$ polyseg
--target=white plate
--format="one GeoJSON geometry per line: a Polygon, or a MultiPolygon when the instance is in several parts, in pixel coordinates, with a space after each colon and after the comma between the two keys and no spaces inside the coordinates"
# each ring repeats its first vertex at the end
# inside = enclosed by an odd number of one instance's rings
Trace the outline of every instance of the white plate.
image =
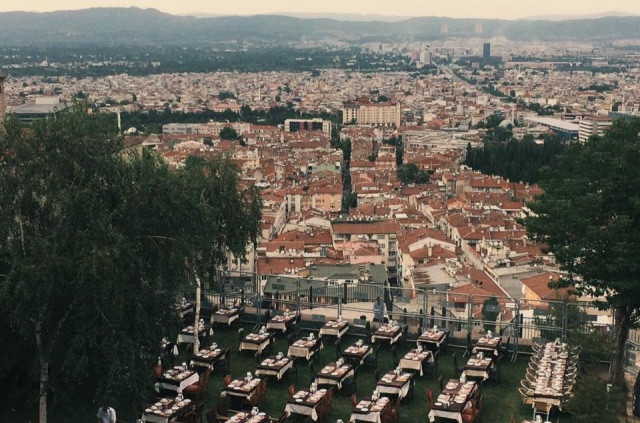
{"type": "Polygon", "coordinates": [[[444,405],[440,402],[434,402],[436,403],[433,405],[440,406],[444,405]]]}
{"type": "Polygon", "coordinates": [[[295,399],[295,401],[300,403],[300,402],[304,401],[300,398],[296,398],[298,399],[295,399]]]}

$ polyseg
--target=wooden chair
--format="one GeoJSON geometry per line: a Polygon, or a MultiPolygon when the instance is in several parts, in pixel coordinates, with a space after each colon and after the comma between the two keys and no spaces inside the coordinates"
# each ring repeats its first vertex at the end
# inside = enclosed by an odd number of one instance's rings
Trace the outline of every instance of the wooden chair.
{"type": "Polygon", "coordinates": [[[352,408],[355,408],[358,403],[357,394],[355,393],[354,392],[351,396],[351,400],[352,408]]]}
{"type": "Polygon", "coordinates": [[[335,342],[334,344],[335,346],[335,357],[337,361],[340,357],[342,353],[341,345],[341,341],[339,337],[335,342]]]}
{"type": "Polygon", "coordinates": [[[227,386],[234,380],[230,374],[227,374],[224,379],[224,385],[227,386]]]}
{"type": "Polygon", "coordinates": [[[295,395],[296,391],[295,387],[292,383],[290,386],[289,384],[288,390],[289,398],[291,398],[295,395]]]}
{"type": "Polygon", "coordinates": [[[534,399],[533,404],[533,417],[535,421],[535,416],[538,414],[544,414],[545,416],[544,421],[548,421],[549,420],[549,416],[552,406],[552,404],[547,402],[539,401],[535,401],[534,399]]]}
{"type": "Polygon", "coordinates": [[[229,419],[229,412],[227,404],[225,401],[219,401],[216,406],[216,416],[218,420],[223,422],[229,419]]]}
{"type": "Polygon", "coordinates": [[[399,365],[399,359],[397,349],[397,345],[395,344],[393,344],[391,348],[392,352],[392,356],[393,364],[394,368],[397,368],[399,365]]]}
{"type": "Polygon", "coordinates": [[[457,352],[454,352],[453,357],[453,377],[454,379],[458,379],[461,375],[464,370],[464,368],[458,365],[458,361],[457,352]]]}
{"type": "Polygon", "coordinates": [[[427,391],[427,398],[429,409],[432,409],[434,405],[433,396],[433,392],[431,388],[430,387],[427,391]]]}
{"type": "Polygon", "coordinates": [[[287,412],[283,412],[278,418],[270,418],[270,422],[275,423],[281,423],[285,422],[288,417],[288,416],[287,412]]]}
{"type": "Polygon", "coordinates": [[[373,344],[372,346],[373,350],[372,354],[368,355],[364,360],[363,366],[369,366],[375,369],[379,368],[378,367],[379,345],[377,344],[373,344]]]}
{"type": "Polygon", "coordinates": [[[357,392],[357,372],[354,371],[353,376],[350,377],[346,379],[342,382],[342,388],[344,389],[345,387],[351,390],[352,394],[357,392]]]}
{"type": "Polygon", "coordinates": [[[217,414],[215,409],[210,409],[206,414],[206,419],[207,423],[219,423],[219,418],[218,420],[217,414]]]}
{"type": "Polygon", "coordinates": [[[244,328],[239,328],[238,331],[238,339],[239,345],[238,352],[240,355],[241,351],[240,346],[245,336],[244,334],[245,332],[244,328]]]}

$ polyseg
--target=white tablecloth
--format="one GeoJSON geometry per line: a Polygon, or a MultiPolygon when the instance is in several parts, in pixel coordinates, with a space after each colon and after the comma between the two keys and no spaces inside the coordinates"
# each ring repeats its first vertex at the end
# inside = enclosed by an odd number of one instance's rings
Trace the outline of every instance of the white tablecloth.
{"type": "Polygon", "coordinates": [[[199,376],[197,372],[194,372],[193,374],[179,382],[178,384],[174,384],[165,382],[157,382],[157,386],[161,388],[174,391],[179,392],[185,389],[186,387],[198,382],[199,376]]]}
{"type": "Polygon", "coordinates": [[[352,413],[350,418],[350,422],[361,421],[365,421],[375,423],[381,423],[381,412],[377,412],[370,411],[370,412],[365,414],[363,413],[352,413]]]}
{"type": "Polygon", "coordinates": [[[336,385],[340,391],[341,388],[342,390],[342,382],[350,377],[354,377],[354,371],[352,368],[351,370],[347,372],[338,380],[333,379],[323,378],[320,373],[316,375],[316,383],[319,384],[327,384],[336,385]]]}
{"type": "Polygon", "coordinates": [[[219,323],[226,324],[230,326],[231,325],[233,321],[237,320],[240,316],[239,314],[235,314],[230,316],[221,314],[217,314],[215,313],[211,315],[211,319],[210,320],[212,324],[215,323],[219,323]]]}
{"type": "Polygon", "coordinates": [[[489,380],[490,376],[487,369],[487,371],[483,371],[475,369],[466,369],[461,373],[466,377],[479,377],[483,378],[484,381],[489,380]]]}
{"type": "Polygon", "coordinates": [[[288,363],[278,370],[273,370],[261,368],[256,369],[255,374],[258,375],[267,375],[276,376],[278,380],[281,380],[284,375],[287,371],[293,367],[293,360],[289,360],[288,363]]]}
{"type": "Polygon", "coordinates": [[[402,358],[399,363],[399,368],[404,370],[405,369],[409,369],[419,371],[420,376],[423,376],[423,362],[433,363],[434,361],[433,355],[430,355],[425,361],[402,358]]]}
{"type": "Polygon", "coordinates": [[[402,331],[398,331],[397,335],[392,338],[381,336],[372,335],[371,340],[372,343],[375,343],[377,339],[384,340],[390,340],[390,344],[393,344],[399,340],[402,336],[402,331]]]}
{"type": "Polygon", "coordinates": [[[270,342],[270,338],[267,338],[266,340],[259,344],[248,342],[241,342],[239,348],[240,351],[249,350],[262,352],[269,344],[270,342]]]}
{"type": "Polygon", "coordinates": [[[394,395],[398,395],[400,399],[405,398],[409,391],[411,380],[410,378],[406,383],[403,384],[401,388],[399,388],[378,384],[375,389],[380,393],[386,393],[394,395]]]}
{"type": "Polygon", "coordinates": [[[298,414],[310,416],[312,420],[317,421],[318,417],[316,409],[317,405],[312,407],[305,405],[287,403],[285,407],[285,411],[289,415],[293,413],[298,414]]]}
{"type": "Polygon", "coordinates": [[[449,411],[437,410],[432,409],[429,413],[428,415],[430,422],[434,422],[436,417],[440,417],[448,419],[455,420],[459,423],[462,423],[462,413],[449,411]]]}
{"type": "Polygon", "coordinates": [[[287,355],[291,357],[300,357],[304,358],[308,360],[318,351],[323,349],[323,344],[320,342],[319,346],[316,348],[298,347],[293,345],[289,346],[287,355]]]}
{"type": "Polygon", "coordinates": [[[344,334],[348,332],[349,328],[349,326],[348,325],[343,328],[340,330],[336,329],[338,328],[333,328],[324,326],[320,329],[318,337],[322,337],[324,335],[336,336],[340,339],[344,334]]]}

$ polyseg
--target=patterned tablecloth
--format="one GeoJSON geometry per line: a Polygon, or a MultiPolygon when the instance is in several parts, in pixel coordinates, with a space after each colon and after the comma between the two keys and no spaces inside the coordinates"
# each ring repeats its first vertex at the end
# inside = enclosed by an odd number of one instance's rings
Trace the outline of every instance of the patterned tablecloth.
{"type": "Polygon", "coordinates": [[[297,392],[293,397],[289,399],[285,407],[285,411],[288,415],[295,414],[310,416],[314,421],[318,420],[317,408],[325,398],[327,391],[326,389],[321,389],[313,393],[302,391],[297,392]]]}
{"type": "Polygon", "coordinates": [[[565,381],[569,356],[563,344],[547,343],[539,354],[535,383],[532,384],[534,389],[533,397],[535,401],[546,402],[558,407],[561,407],[565,389],[568,388],[565,381]]]}
{"type": "Polygon", "coordinates": [[[344,321],[340,322],[336,321],[327,321],[324,325],[319,332],[319,337],[322,337],[324,335],[337,336],[335,337],[341,338],[344,334],[348,332],[349,328],[348,322],[344,321]]]}

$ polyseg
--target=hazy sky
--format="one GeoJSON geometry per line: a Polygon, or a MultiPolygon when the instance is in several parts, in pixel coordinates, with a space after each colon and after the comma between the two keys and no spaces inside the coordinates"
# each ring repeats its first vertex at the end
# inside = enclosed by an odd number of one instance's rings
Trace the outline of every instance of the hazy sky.
{"type": "Polygon", "coordinates": [[[373,0],[327,0],[319,1],[297,0],[247,0],[237,1],[215,0],[205,1],[199,0],[78,0],[27,0],[23,2],[0,1],[0,11],[24,10],[29,11],[44,11],[74,9],[93,7],[124,7],[135,6],[145,8],[154,8],[173,14],[204,13],[217,14],[252,14],[285,12],[308,13],[349,13],[414,16],[439,16],[511,19],[542,15],[566,15],[589,14],[616,11],[636,14],[640,14],[640,0],[568,0],[563,1],[553,0],[398,0],[391,1],[373,0]]]}

